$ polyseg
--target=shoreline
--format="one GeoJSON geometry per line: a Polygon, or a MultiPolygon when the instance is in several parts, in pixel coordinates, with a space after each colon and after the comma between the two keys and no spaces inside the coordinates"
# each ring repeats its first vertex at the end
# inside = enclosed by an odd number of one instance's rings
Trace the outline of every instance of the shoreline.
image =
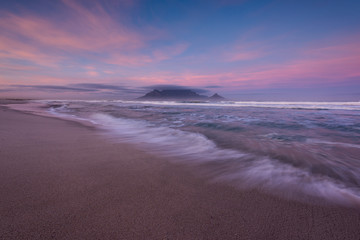
{"type": "Polygon", "coordinates": [[[0,180],[1,184],[0,193],[2,197],[0,201],[0,238],[9,239],[97,239],[281,239],[357,239],[360,234],[360,211],[352,209],[332,206],[318,206],[282,199],[252,190],[237,190],[224,184],[209,183],[195,175],[195,170],[188,167],[172,163],[165,158],[146,152],[131,144],[113,142],[87,126],[74,121],[40,116],[0,107],[0,180]]]}

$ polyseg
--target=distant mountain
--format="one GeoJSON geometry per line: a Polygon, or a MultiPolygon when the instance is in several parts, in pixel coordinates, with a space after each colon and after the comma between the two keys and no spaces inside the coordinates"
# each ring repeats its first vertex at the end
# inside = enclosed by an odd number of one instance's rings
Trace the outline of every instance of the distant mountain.
{"type": "Polygon", "coordinates": [[[184,89],[164,90],[160,90],[154,89],[154,90],[150,92],[139,98],[140,99],[158,100],[167,99],[190,99],[192,100],[205,99],[208,97],[206,96],[200,95],[193,91],[188,89],[184,89]]]}
{"type": "Polygon", "coordinates": [[[210,101],[222,101],[227,100],[225,98],[216,93],[210,97],[209,98],[210,101]]]}
{"type": "Polygon", "coordinates": [[[212,95],[214,96],[209,97],[202,95],[199,94],[189,89],[178,89],[160,90],[154,89],[154,90],[150,92],[139,98],[137,99],[142,100],[202,100],[219,101],[224,100],[226,99],[217,94],[212,95]]]}

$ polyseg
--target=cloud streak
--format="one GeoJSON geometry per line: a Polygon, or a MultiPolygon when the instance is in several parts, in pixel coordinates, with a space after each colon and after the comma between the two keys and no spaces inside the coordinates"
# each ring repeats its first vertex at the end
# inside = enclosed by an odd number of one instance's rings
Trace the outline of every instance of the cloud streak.
{"type": "MultiPolygon", "coordinates": [[[[63,18],[47,18],[27,12],[20,14],[16,14],[9,12],[2,12],[0,19],[0,31],[3,33],[0,38],[0,58],[10,60],[14,66],[19,64],[15,60],[27,61],[30,64],[38,65],[48,67],[59,67],[61,63],[69,60],[80,65],[81,58],[85,58],[91,61],[122,66],[137,66],[166,60],[180,54],[187,48],[187,44],[176,44],[165,47],[161,46],[151,51],[147,51],[149,41],[158,39],[158,31],[154,30],[147,30],[141,31],[114,20],[116,18],[106,11],[103,6],[97,3],[90,9],[81,5],[78,1],[68,0],[63,0],[62,2],[66,11],[63,18]]],[[[97,76],[96,72],[89,70],[88,75],[93,76],[97,76]]]]}
{"type": "MultiPolygon", "coordinates": [[[[146,90],[143,86],[169,86],[213,90],[220,87],[222,92],[230,92],[257,89],[275,89],[308,88],[325,85],[332,86],[359,86],[360,72],[360,33],[356,24],[347,24],[354,18],[345,16],[336,20],[326,13],[326,25],[315,21],[317,18],[305,19],[303,14],[289,17],[289,9],[302,4],[293,2],[283,6],[276,1],[270,1],[268,5],[245,0],[241,6],[232,1],[223,4],[215,1],[203,2],[175,2],[171,4],[131,0],[121,1],[104,0],[98,1],[70,0],[49,1],[43,6],[44,2],[36,0],[30,4],[18,2],[10,3],[0,11],[0,80],[2,94],[7,91],[36,91],[62,94],[60,92],[87,95],[100,94],[139,93],[146,90]]],[[[307,8],[305,12],[310,11],[318,17],[317,10],[307,8]]],[[[339,6],[328,3],[333,10],[339,6]]]]}
{"type": "Polygon", "coordinates": [[[337,82],[341,82],[354,77],[360,77],[360,46],[359,42],[360,38],[358,38],[349,43],[349,42],[332,45],[325,47],[310,47],[303,50],[301,55],[291,61],[285,63],[277,64],[264,65],[260,67],[255,67],[252,69],[242,73],[238,73],[236,82],[240,84],[251,82],[256,82],[262,86],[277,84],[278,85],[307,86],[314,84],[337,82]]]}
{"type": "Polygon", "coordinates": [[[224,71],[218,70],[217,73],[205,74],[191,72],[180,74],[176,76],[168,73],[155,76],[149,76],[150,79],[157,79],[164,83],[172,83],[201,86],[212,85],[223,86],[226,88],[234,88],[243,89],[250,88],[281,87],[303,87],[316,85],[346,82],[350,84],[351,82],[356,83],[360,78],[360,37],[356,36],[349,36],[345,38],[338,39],[337,43],[328,44],[327,46],[315,44],[315,45],[300,49],[293,53],[292,59],[284,62],[266,64],[262,63],[239,68],[237,67],[233,68],[228,71],[224,71]]]}
{"type": "Polygon", "coordinates": [[[141,88],[132,88],[123,86],[107,84],[95,83],[78,83],[80,84],[57,85],[21,85],[19,84],[3,86],[0,90],[3,92],[16,91],[29,91],[50,92],[54,92],[65,93],[69,92],[78,93],[104,93],[108,94],[131,93],[143,93],[145,89],[141,88]]]}

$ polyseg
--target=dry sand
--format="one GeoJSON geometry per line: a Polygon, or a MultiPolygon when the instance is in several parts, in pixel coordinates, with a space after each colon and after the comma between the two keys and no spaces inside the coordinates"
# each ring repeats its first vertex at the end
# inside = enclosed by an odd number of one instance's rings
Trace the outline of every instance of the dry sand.
{"type": "Polygon", "coordinates": [[[98,134],[96,130],[73,122],[21,113],[0,107],[0,239],[288,239],[360,239],[360,210],[325,206],[314,206],[292,201],[284,200],[254,191],[240,191],[221,184],[210,184],[195,175],[196,171],[185,166],[170,164],[166,159],[152,155],[135,146],[115,143],[98,134]]]}

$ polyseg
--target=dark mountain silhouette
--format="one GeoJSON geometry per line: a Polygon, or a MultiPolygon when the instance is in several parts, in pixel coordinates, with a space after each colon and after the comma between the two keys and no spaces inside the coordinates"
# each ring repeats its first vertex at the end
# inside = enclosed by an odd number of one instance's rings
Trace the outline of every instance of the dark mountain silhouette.
{"type": "Polygon", "coordinates": [[[225,99],[225,98],[216,93],[210,97],[209,96],[209,100],[214,101],[224,101],[225,99]]]}
{"type": "Polygon", "coordinates": [[[150,92],[139,98],[137,99],[142,100],[202,100],[219,101],[224,100],[226,99],[217,94],[212,95],[214,96],[209,97],[202,95],[199,94],[189,89],[178,89],[160,90],[154,89],[154,90],[150,92]]]}

